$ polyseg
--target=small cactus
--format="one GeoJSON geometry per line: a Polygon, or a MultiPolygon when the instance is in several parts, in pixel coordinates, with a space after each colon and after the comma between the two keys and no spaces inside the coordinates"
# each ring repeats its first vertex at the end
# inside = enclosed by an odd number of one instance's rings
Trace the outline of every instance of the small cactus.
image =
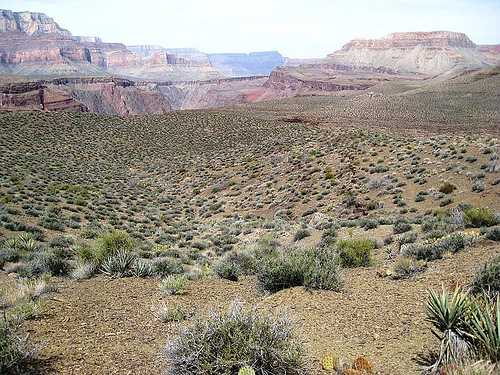
{"type": "Polygon", "coordinates": [[[250,366],[245,366],[239,369],[241,370],[238,371],[238,375],[255,375],[255,373],[254,369],[250,366]]]}
{"type": "Polygon", "coordinates": [[[370,373],[370,375],[373,371],[372,364],[365,358],[361,356],[355,360],[355,361],[352,367],[355,369],[360,371],[364,373],[370,373]]]}
{"type": "Polygon", "coordinates": [[[333,370],[334,366],[334,357],[330,355],[326,355],[322,358],[321,363],[323,369],[328,371],[333,370]]]}
{"type": "Polygon", "coordinates": [[[352,369],[346,369],[342,371],[342,375],[362,375],[362,372],[360,370],[352,369]]]}

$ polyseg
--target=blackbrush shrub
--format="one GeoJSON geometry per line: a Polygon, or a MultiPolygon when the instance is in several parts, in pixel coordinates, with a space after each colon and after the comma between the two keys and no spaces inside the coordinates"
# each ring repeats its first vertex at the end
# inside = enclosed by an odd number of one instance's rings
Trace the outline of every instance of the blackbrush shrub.
{"type": "Polygon", "coordinates": [[[484,227],[489,227],[494,225],[499,224],[500,221],[498,216],[489,209],[484,207],[475,208],[471,207],[464,210],[464,216],[465,224],[469,227],[477,227],[475,228],[484,227]]]}
{"type": "Polygon", "coordinates": [[[402,217],[398,217],[393,224],[393,232],[394,234],[398,234],[410,231],[412,228],[411,224],[410,224],[406,218],[402,217]]]}
{"type": "Polygon", "coordinates": [[[297,230],[295,234],[293,239],[295,242],[307,237],[308,237],[312,234],[311,233],[309,230],[302,228],[298,230],[297,230]]]}
{"type": "Polygon", "coordinates": [[[305,250],[295,250],[280,251],[276,255],[263,258],[258,264],[256,273],[262,288],[270,292],[274,292],[291,287],[298,286],[303,286],[310,288],[333,290],[337,289],[340,285],[340,267],[337,253],[328,248],[322,247],[317,248],[313,247],[305,250]]]}
{"type": "Polygon", "coordinates": [[[168,257],[160,257],[153,259],[152,264],[153,275],[158,277],[167,276],[174,274],[181,274],[185,271],[180,261],[174,258],[168,257]]]}
{"type": "Polygon", "coordinates": [[[71,263],[67,260],[56,256],[53,252],[49,251],[43,251],[35,253],[28,258],[27,265],[27,273],[30,278],[36,278],[46,273],[50,273],[54,275],[62,276],[68,274],[72,268],[71,263]]]}
{"type": "Polygon", "coordinates": [[[500,227],[495,227],[488,229],[488,231],[486,233],[486,238],[490,240],[496,241],[500,241],[500,227]]]}
{"type": "Polygon", "coordinates": [[[243,274],[249,275],[254,273],[256,261],[257,261],[255,253],[251,247],[247,249],[233,251],[226,253],[223,258],[213,263],[213,268],[217,276],[228,280],[237,281],[239,277],[243,274]]]}
{"type": "Polygon", "coordinates": [[[375,247],[375,243],[372,239],[360,238],[358,239],[345,239],[338,241],[337,245],[339,251],[340,259],[342,267],[352,268],[356,267],[360,267],[369,266],[372,264],[371,256],[371,252],[375,247]]]}
{"type": "Polygon", "coordinates": [[[449,194],[453,192],[456,188],[457,187],[453,184],[449,182],[445,182],[439,189],[439,191],[445,194],[449,194]]]}
{"type": "Polygon", "coordinates": [[[483,268],[479,270],[474,279],[471,286],[473,293],[478,294],[485,292],[493,295],[496,293],[500,292],[500,256],[497,256],[489,262],[485,264],[483,268]]]}
{"type": "Polygon", "coordinates": [[[247,365],[251,366],[257,374],[263,375],[294,374],[306,374],[305,364],[301,360],[302,346],[293,333],[292,325],[293,321],[286,312],[278,313],[271,317],[260,313],[255,309],[245,310],[241,303],[235,302],[225,313],[212,312],[207,320],[196,319],[175,339],[168,342],[165,349],[166,364],[170,373],[176,375],[204,374],[231,375],[237,374],[240,368],[247,365]]]}

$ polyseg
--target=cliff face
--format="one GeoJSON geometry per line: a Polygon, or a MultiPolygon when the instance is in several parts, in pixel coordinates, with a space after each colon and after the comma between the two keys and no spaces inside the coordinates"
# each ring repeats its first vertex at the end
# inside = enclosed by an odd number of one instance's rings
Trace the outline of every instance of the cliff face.
{"type": "Polygon", "coordinates": [[[145,91],[135,87],[133,82],[127,80],[99,77],[93,78],[61,78],[48,81],[34,81],[11,83],[0,85],[0,111],[25,110],[46,110],[50,111],[67,110],[73,110],[81,112],[88,112],[125,115],[161,114],[171,110],[169,103],[159,91],[145,91]]]}
{"type": "Polygon", "coordinates": [[[21,12],[17,13],[0,9],[0,73],[30,76],[80,76],[85,75],[98,76],[120,75],[126,77],[157,80],[182,80],[207,79],[220,75],[211,65],[208,59],[200,60],[196,58],[192,60],[187,56],[196,56],[196,53],[185,51],[183,55],[176,55],[170,54],[164,50],[154,50],[148,55],[135,54],[122,43],[104,43],[99,37],[73,37],[69,31],[62,29],[49,17],[41,13],[21,12]]]}
{"type": "Polygon", "coordinates": [[[250,96],[256,91],[261,89],[267,78],[265,77],[240,77],[236,78],[225,78],[202,81],[185,81],[157,83],[155,87],[158,90],[167,98],[173,109],[177,110],[188,109],[198,109],[219,107],[232,105],[251,101],[250,96]]]}
{"type": "Polygon", "coordinates": [[[30,36],[42,34],[56,34],[71,37],[71,33],[67,30],[60,28],[58,24],[51,18],[42,13],[26,12],[13,12],[9,10],[0,10],[0,32],[9,31],[18,31],[23,32],[30,36]]]}
{"type": "Polygon", "coordinates": [[[54,88],[50,88],[38,81],[28,82],[11,83],[0,85],[0,111],[25,110],[47,110],[51,111],[64,110],[72,110],[80,112],[84,112],[88,111],[87,107],[73,98],[65,92],[54,88]]]}
{"type": "Polygon", "coordinates": [[[207,54],[207,55],[215,69],[217,69],[222,75],[230,77],[240,77],[258,75],[268,76],[273,69],[284,64],[286,60],[282,55],[275,51],[269,52],[251,52],[250,54],[238,53],[212,54],[207,54]]]}
{"type": "Polygon", "coordinates": [[[355,39],[343,46],[341,50],[327,56],[327,58],[335,62],[347,65],[360,66],[372,66],[377,67],[382,66],[402,72],[411,72],[431,75],[440,74],[452,70],[466,70],[487,68],[490,64],[485,55],[465,34],[445,31],[438,31],[434,32],[420,32],[394,33],[378,39],[355,39]]]}

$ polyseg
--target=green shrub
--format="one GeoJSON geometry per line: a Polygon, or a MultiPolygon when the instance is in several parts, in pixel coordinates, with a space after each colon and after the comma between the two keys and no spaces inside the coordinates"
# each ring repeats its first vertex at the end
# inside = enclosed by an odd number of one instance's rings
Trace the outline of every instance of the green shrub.
{"type": "Polygon", "coordinates": [[[112,231],[103,233],[98,237],[96,248],[97,252],[96,253],[97,258],[96,260],[100,263],[122,250],[129,252],[131,251],[134,244],[134,240],[127,233],[118,231],[112,231]]]}
{"type": "Polygon", "coordinates": [[[489,209],[487,208],[481,207],[479,208],[469,208],[464,211],[464,216],[465,222],[468,227],[474,227],[476,228],[493,226],[494,225],[499,224],[499,220],[498,216],[489,209]]]}
{"type": "Polygon", "coordinates": [[[167,276],[174,274],[180,274],[184,273],[184,269],[180,261],[174,258],[168,257],[159,257],[152,260],[152,266],[153,274],[158,277],[167,276]]]}
{"type": "Polygon", "coordinates": [[[244,250],[242,251],[232,251],[228,253],[221,259],[217,261],[213,264],[213,268],[217,276],[226,279],[233,281],[237,281],[239,277],[243,274],[250,274],[254,273],[256,259],[250,250],[244,250]]]}
{"type": "Polygon", "coordinates": [[[301,343],[295,338],[292,327],[292,319],[285,313],[277,314],[273,317],[260,314],[256,309],[244,310],[240,303],[233,303],[226,313],[212,312],[208,319],[204,321],[197,319],[181,332],[179,337],[167,343],[165,352],[167,367],[170,373],[180,375],[202,374],[225,375],[237,374],[240,368],[250,364],[257,374],[267,374],[271,375],[286,374],[297,374],[305,372],[305,366],[300,359],[302,352],[301,343]]]}
{"type": "Polygon", "coordinates": [[[422,271],[424,269],[413,259],[405,257],[398,259],[395,264],[393,270],[394,278],[399,279],[405,279],[410,278],[422,271]]]}
{"type": "Polygon", "coordinates": [[[500,256],[497,256],[489,262],[485,264],[483,268],[477,273],[471,285],[473,293],[480,293],[485,292],[489,294],[494,294],[500,292],[500,256]]]}
{"type": "Polygon", "coordinates": [[[302,229],[297,230],[295,234],[293,239],[295,242],[307,237],[309,237],[311,234],[309,230],[305,229],[302,228],[302,229]]]}
{"type": "Polygon", "coordinates": [[[335,252],[327,248],[310,248],[305,250],[294,250],[282,251],[275,255],[263,258],[257,266],[256,274],[261,285],[267,291],[274,292],[291,287],[298,286],[303,286],[308,288],[312,288],[334,290],[338,288],[340,284],[339,274],[340,270],[338,256],[335,252]]]}
{"type": "Polygon", "coordinates": [[[393,225],[393,232],[394,234],[398,234],[410,231],[412,228],[411,224],[409,223],[407,219],[403,217],[398,217],[395,221],[393,225]]]}
{"type": "Polygon", "coordinates": [[[360,238],[358,239],[345,239],[338,241],[337,245],[339,250],[340,259],[342,267],[352,268],[359,267],[364,267],[372,265],[371,255],[371,251],[375,248],[375,242],[370,239],[360,238]]]}
{"type": "Polygon", "coordinates": [[[166,295],[174,295],[183,294],[188,281],[184,275],[175,274],[177,275],[169,275],[159,283],[159,288],[162,293],[166,295]]]}

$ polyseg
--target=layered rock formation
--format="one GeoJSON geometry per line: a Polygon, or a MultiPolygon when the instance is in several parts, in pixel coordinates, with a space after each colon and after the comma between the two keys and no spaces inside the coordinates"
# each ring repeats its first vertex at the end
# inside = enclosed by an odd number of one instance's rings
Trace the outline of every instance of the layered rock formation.
{"type": "Polygon", "coordinates": [[[73,37],[69,31],[62,29],[49,17],[41,13],[21,12],[17,13],[3,10],[0,14],[0,73],[30,76],[69,76],[73,75],[100,76],[118,75],[132,78],[158,80],[193,80],[214,78],[219,75],[207,59],[201,61],[197,59],[191,60],[185,57],[170,54],[162,50],[157,50],[147,56],[132,53],[123,43],[106,43],[97,37],[73,37]]]}
{"type": "Polygon", "coordinates": [[[86,78],[60,78],[48,81],[28,81],[0,84],[0,111],[23,110],[47,110],[52,111],[65,110],[124,115],[162,114],[171,110],[169,103],[159,91],[145,91],[136,87],[134,82],[122,79],[99,77],[90,77],[86,78]]]}
{"type": "Polygon", "coordinates": [[[25,33],[29,36],[44,34],[54,34],[71,37],[71,33],[67,30],[60,28],[58,24],[51,18],[42,13],[30,12],[13,12],[9,10],[0,10],[0,32],[11,31],[20,31],[25,33]]]}
{"type": "Polygon", "coordinates": [[[356,66],[369,66],[378,67],[382,66],[402,72],[410,72],[431,75],[441,74],[451,70],[475,70],[485,68],[491,65],[483,51],[470,40],[465,34],[445,31],[436,31],[432,32],[416,32],[394,33],[378,39],[355,39],[344,45],[342,49],[327,56],[329,60],[340,64],[356,66]]]}
{"type": "Polygon", "coordinates": [[[241,77],[257,75],[261,75],[268,76],[273,69],[284,64],[286,60],[281,54],[276,51],[271,51],[269,52],[252,52],[248,54],[242,53],[207,54],[207,55],[215,69],[217,69],[222,75],[230,77],[241,77]]]}
{"type": "Polygon", "coordinates": [[[158,90],[167,98],[173,109],[177,110],[188,109],[200,109],[226,106],[252,101],[253,94],[262,88],[267,79],[266,77],[239,77],[237,78],[214,79],[203,81],[165,82],[161,83],[157,83],[154,89],[158,90]]]}

